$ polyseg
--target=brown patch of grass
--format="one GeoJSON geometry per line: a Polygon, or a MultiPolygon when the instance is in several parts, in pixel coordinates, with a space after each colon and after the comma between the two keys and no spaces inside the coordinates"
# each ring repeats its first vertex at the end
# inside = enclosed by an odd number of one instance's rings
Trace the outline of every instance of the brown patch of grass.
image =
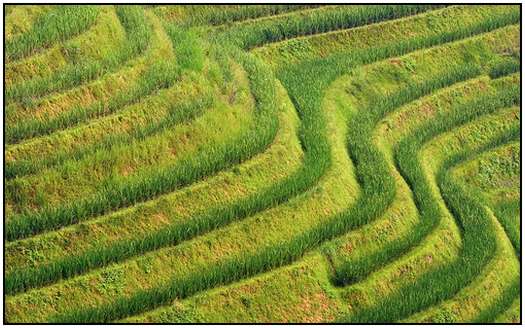
{"type": "Polygon", "coordinates": [[[347,254],[351,254],[353,251],[354,247],[353,247],[352,243],[346,243],[343,247],[343,249],[346,255],[347,254]]]}
{"type": "Polygon", "coordinates": [[[390,59],[390,61],[389,61],[392,65],[400,67],[403,66],[403,62],[398,58],[392,58],[394,59],[390,59]]]}
{"type": "Polygon", "coordinates": [[[171,222],[170,221],[170,220],[164,213],[160,212],[158,213],[153,215],[152,217],[152,221],[159,224],[160,225],[166,225],[171,222]]]}
{"type": "Polygon", "coordinates": [[[125,177],[126,177],[133,173],[135,169],[134,167],[128,164],[129,165],[125,165],[121,170],[120,174],[125,177]]]}

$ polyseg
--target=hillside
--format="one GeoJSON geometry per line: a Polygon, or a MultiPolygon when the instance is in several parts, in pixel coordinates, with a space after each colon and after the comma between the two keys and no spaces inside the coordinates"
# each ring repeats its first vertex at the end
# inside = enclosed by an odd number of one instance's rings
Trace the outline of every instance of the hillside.
{"type": "Polygon", "coordinates": [[[171,5],[4,5],[4,321],[11,323],[102,323],[277,322],[414,323],[516,323],[521,321],[521,139],[521,9],[519,5],[171,5]]]}

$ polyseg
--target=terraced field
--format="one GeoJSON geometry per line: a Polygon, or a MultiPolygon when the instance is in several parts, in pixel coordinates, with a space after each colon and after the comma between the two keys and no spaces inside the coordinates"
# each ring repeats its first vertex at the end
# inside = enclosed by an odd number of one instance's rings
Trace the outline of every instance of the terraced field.
{"type": "Polygon", "coordinates": [[[5,8],[4,143],[4,320],[10,323],[49,322],[85,323],[94,322],[314,322],[383,323],[400,322],[441,323],[521,322],[521,183],[521,91],[520,5],[249,5],[193,6],[9,5],[5,8]]]}

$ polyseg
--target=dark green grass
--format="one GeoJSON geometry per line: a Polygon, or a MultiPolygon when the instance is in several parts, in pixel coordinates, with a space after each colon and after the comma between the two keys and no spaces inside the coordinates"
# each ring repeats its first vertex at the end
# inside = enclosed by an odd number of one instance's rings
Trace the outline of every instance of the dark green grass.
{"type": "MultiPolygon", "coordinates": [[[[152,289],[139,292],[128,298],[119,298],[111,305],[98,308],[76,310],[52,319],[62,321],[105,321],[140,312],[179,297],[185,297],[203,289],[230,282],[289,263],[299,258],[302,254],[325,240],[341,234],[350,229],[373,219],[382,213],[392,197],[393,183],[380,153],[372,148],[368,139],[364,145],[359,141],[369,136],[374,116],[363,119],[363,129],[351,132],[351,139],[349,145],[352,158],[356,163],[360,183],[365,186],[363,197],[358,203],[363,209],[333,218],[331,224],[317,227],[290,241],[258,252],[255,256],[237,258],[214,267],[203,268],[198,274],[174,280],[167,288],[152,289]],[[386,186],[392,188],[387,188],[386,193],[379,191],[386,186]],[[358,221],[350,223],[349,220],[357,217],[358,221]]],[[[329,156],[325,156],[329,150],[324,133],[326,132],[320,110],[320,105],[324,89],[338,76],[359,63],[364,63],[458,38],[464,35],[462,31],[455,34],[432,38],[422,38],[398,47],[376,49],[370,55],[363,53],[340,56],[335,59],[312,63],[320,63],[319,67],[311,67],[307,65],[281,72],[281,76],[297,107],[303,122],[300,132],[302,145],[313,164],[306,181],[315,181],[330,164],[329,156]]],[[[260,77],[258,86],[267,85],[268,79],[260,77]]],[[[453,83],[445,81],[447,77],[441,83],[453,83]]],[[[154,245],[156,241],[149,240],[154,245]]]]}
{"type": "MultiPolygon", "coordinates": [[[[507,236],[511,242],[516,252],[517,257],[521,255],[520,240],[520,221],[515,218],[519,218],[520,208],[520,200],[513,200],[492,206],[498,220],[504,229],[507,236]]],[[[520,296],[521,285],[519,277],[513,281],[496,300],[493,305],[481,311],[473,321],[477,323],[490,323],[495,322],[497,316],[507,310],[512,304],[515,299],[520,296]]],[[[469,190],[470,195],[477,200],[479,204],[491,204],[482,193],[477,190],[469,190]]],[[[516,137],[514,141],[520,140],[516,137]]],[[[468,188],[465,184],[463,188],[468,188]]],[[[490,151],[495,149],[490,149],[490,151]]]]}
{"type": "MultiPolygon", "coordinates": [[[[126,93],[118,94],[106,101],[98,101],[86,107],[75,107],[71,110],[51,120],[43,121],[35,119],[23,121],[11,127],[7,125],[5,134],[7,142],[17,142],[24,139],[43,135],[82,123],[96,117],[110,114],[126,106],[132,105],[158,90],[169,88],[180,81],[182,75],[189,71],[202,70],[204,46],[196,44],[200,41],[198,37],[190,32],[174,27],[168,29],[177,59],[173,62],[157,62],[148,66],[143,76],[135,87],[126,93]]],[[[44,168],[63,163],[67,159],[79,159],[97,149],[104,148],[132,140],[127,136],[109,136],[100,144],[71,153],[60,153],[53,156],[40,159],[20,160],[6,163],[4,176],[9,179],[35,173],[44,168]]],[[[174,104],[169,116],[160,123],[149,126],[139,131],[132,131],[131,135],[136,134],[145,137],[174,124],[178,122],[185,122],[202,114],[202,106],[211,106],[211,95],[202,95],[205,99],[193,102],[193,105],[184,104],[180,105],[174,104]]],[[[225,85],[231,78],[220,79],[218,83],[225,85]]],[[[229,63],[223,63],[225,67],[229,63]]]]}
{"type": "MultiPolygon", "coordinates": [[[[308,108],[309,112],[303,112],[303,117],[309,117],[300,130],[300,139],[306,151],[303,166],[296,172],[286,178],[255,195],[224,207],[216,208],[196,217],[184,224],[175,224],[162,231],[153,233],[140,240],[126,240],[107,248],[94,251],[75,258],[70,258],[31,270],[23,270],[9,274],[6,280],[6,292],[15,293],[31,287],[38,286],[87,271],[93,268],[102,266],[112,262],[119,261],[144,252],[175,244],[187,239],[225,225],[286,201],[291,197],[305,191],[315,183],[323,174],[330,164],[329,147],[324,133],[325,129],[323,117],[320,112],[320,103],[314,108],[308,108]]],[[[271,72],[262,68],[251,59],[245,59],[247,65],[253,65],[251,72],[256,73],[252,78],[252,89],[257,98],[261,98],[263,93],[267,91],[272,82],[268,82],[268,76],[272,76],[271,72]]],[[[270,98],[260,102],[261,106],[269,106],[270,98]]]]}
{"type": "Polygon", "coordinates": [[[517,254],[521,254],[520,224],[520,220],[517,218],[520,218],[521,208],[520,200],[510,201],[501,203],[494,206],[495,215],[498,219],[502,225],[513,246],[515,249],[517,254]]]}
{"type": "Polygon", "coordinates": [[[490,77],[494,79],[498,77],[507,75],[512,73],[521,71],[521,65],[520,60],[518,55],[518,58],[510,57],[512,58],[507,58],[500,60],[493,64],[493,67],[489,73],[490,77]]]}
{"type": "Polygon", "coordinates": [[[318,7],[320,5],[283,5],[277,4],[275,5],[249,5],[251,6],[235,5],[204,6],[194,5],[184,6],[185,17],[183,19],[184,24],[189,25],[220,25],[224,24],[228,25],[234,22],[281,14],[290,12],[300,10],[318,7]]]}
{"type": "Polygon", "coordinates": [[[154,123],[135,128],[126,134],[108,134],[99,142],[95,144],[81,148],[71,152],[60,152],[48,157],[28,160],[22,160],[6,163],[5,174],[5,179],[10,179],[36,173],[45,168],[61,165],[69,161],[77,161],[87,156],[100,152],[108,151],[117,146],[134,141],[145,140],[147,137],[152,136],[178,124],[182,124],[187,123],[202,115],[206,109],[212,107],[214,102],[213,97],[209,94],[201,94],[202,98],[190,101],[173,104],[170,107],[166,116],[154,123]]]}
{"type": "Polygon", "coordinates": [[[515,299],[520,297],[521,293],[521,279],[516,279],[511,285],[507,287],[502,295],[496,299],[493,306],[490,307],[481,311],[478,315],[474,321],[474,323],[494,323],[498,315],[506,311],[512,304],[515,299]]]}

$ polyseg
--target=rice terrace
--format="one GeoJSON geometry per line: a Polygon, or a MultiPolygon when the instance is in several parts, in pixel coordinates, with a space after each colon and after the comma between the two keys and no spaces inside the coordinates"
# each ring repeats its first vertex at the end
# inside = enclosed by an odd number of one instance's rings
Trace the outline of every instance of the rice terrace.
{"type": "Polygon", "coordinates": [[[233,322],[264,323],[521,323],[521,120],[521,5],[444,5],[412,4],[397,5],[273,4],[245,5],[35,5],[5,4],[4,13],[4,323],[210,323],[233,322]]]}

